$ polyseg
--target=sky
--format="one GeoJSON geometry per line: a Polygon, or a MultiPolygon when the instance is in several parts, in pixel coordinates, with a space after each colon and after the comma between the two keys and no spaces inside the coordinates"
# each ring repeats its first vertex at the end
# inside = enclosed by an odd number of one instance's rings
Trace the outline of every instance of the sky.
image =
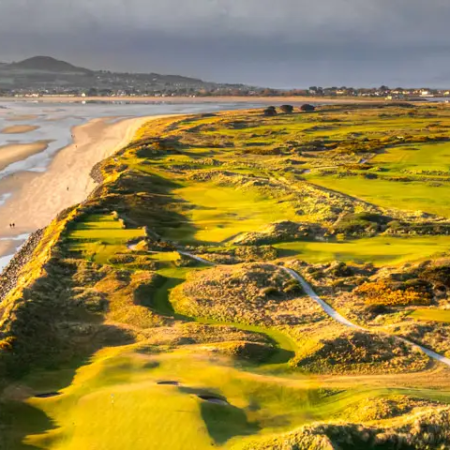
{"type": "Polygon", "coordinates": [[[88,68],[135,72],[151,72],[192,76],[206,80],[283,88],[305,88],[311,86],[381,86],[402,87],[411,86],[450,87],[450,0],[0,0],[0,61],[11,62],[37,55],[48,55],[88,68]]]}

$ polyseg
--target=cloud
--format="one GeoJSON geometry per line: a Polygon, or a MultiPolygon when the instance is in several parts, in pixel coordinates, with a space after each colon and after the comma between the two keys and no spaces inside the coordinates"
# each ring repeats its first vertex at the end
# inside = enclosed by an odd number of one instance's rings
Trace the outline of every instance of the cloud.
{"type": "MultiPolygon", "coordinates": [[[[16,58],[45,53],[76,58],[76,63],[101,63],[114,69],[167,70],[216,78],[222,74],[231,74],[230,65],[235,64],[234,82],[241,74],[243,81],[274,82],[276,71],[267,68],[278,63],[293,70],[300,70],[305,63],[312,65],[317,69],[335,71],[343,79],[351,80],[355,70],[367,78],[360,83],[369,82],[368,75],[376,69],[376,75],[384,82],[381,68],[375,65],[386,64],[384,78],[407,77],[402,67],[411,67],[409,60],[436,63],[435,70],[446,72],[447,63],[444,57],[448,52],[448,23],[450,19],[450,1],[444,0],[189,0],[2,0],[0,4],[0,37],[2,44],[1,58],[16,58]],[[261,70],[266,66],[266,74],[262,77],[261,70]]],[[[421,78],[426,78],[425,70],[421,68],[421,78]]],[[[412,83],[417,74],[411,74],[410,79],[412,83]]]]}

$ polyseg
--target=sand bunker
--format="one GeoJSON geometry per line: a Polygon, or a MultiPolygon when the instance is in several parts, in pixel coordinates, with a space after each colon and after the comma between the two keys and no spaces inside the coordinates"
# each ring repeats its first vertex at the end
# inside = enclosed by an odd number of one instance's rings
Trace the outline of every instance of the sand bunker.
{"type": "Polygon", "coordinates": [[[37,130],[39,128],[38,126],[26,125],[16,125],[8,127],[7,127],[1,130],[0,133],[5,134],[22,134],[37,130]]]}
{"type": "Polygon", "coordinates": [[[61,395],[60,394],[59,392],[50,392],[46,393],[43,393],[37,394],[33,397],[38,398],[49,398],[57,396],[61,395]]]}
{"type": "Polygon", "coordinates": [[[230,404],[224,399],[213,395],[203,394],[198,395],[198,396],[200,399],[208,402],[211,403],[224,406],[228,406],[230,404]]]}

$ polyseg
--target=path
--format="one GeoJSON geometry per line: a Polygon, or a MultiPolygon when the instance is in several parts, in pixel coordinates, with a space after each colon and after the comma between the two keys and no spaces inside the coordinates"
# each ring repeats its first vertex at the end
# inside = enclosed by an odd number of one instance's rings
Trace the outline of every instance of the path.
{"type": "MultiPolygon", "coordinates": [[[[370,329],[364,328],[351,322],[345,318],[319,297],[308,283],[297,273],[293,269],[283,268],[291,277],[300,282],[306,294],[317,303],[321,306],[322,309],[331,317],[342,324],[351,328],[361,330],[361,331],[372,332],[370,329]]],[[[393,335],[389,335],[409,345],[419,349],[430,357],[450,367],[450,359],[424,347],[399,336],[393,335]]]]}

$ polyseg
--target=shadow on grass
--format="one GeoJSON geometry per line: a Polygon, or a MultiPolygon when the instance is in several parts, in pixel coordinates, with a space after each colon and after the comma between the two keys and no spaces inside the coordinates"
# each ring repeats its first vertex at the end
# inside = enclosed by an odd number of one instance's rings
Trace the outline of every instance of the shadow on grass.
{"type": "Polygon", "coordinates": [[[225,443],[230,439],[237,436],[247,436],[255,434],[260,430],[260,424],[249,422],[245,412],[241,409],[229,404],[223,396],[212,393],[204,389],[195,389],[187,387],[180,387],[179,391],[196,396],[199,398],[205,397],[220,400],[224,404],[218,404],[205,400],[201,400],[200,407],[202,419],[205,423],[209,434],[216,444],[221,445],[225,443]]]}
{"type": "Polygon", "coordinates": [[[40,434],[45,430],[55,429],[56,423],[49,418],[44,412],[32,406],[25,403],[15,402],[9,402],[1,404],[2,411],[1,418],[5,428],[0,434],[0,450],[34,450],[40,448],[33,445],[24,443],[26,436],[40,434]]]}

